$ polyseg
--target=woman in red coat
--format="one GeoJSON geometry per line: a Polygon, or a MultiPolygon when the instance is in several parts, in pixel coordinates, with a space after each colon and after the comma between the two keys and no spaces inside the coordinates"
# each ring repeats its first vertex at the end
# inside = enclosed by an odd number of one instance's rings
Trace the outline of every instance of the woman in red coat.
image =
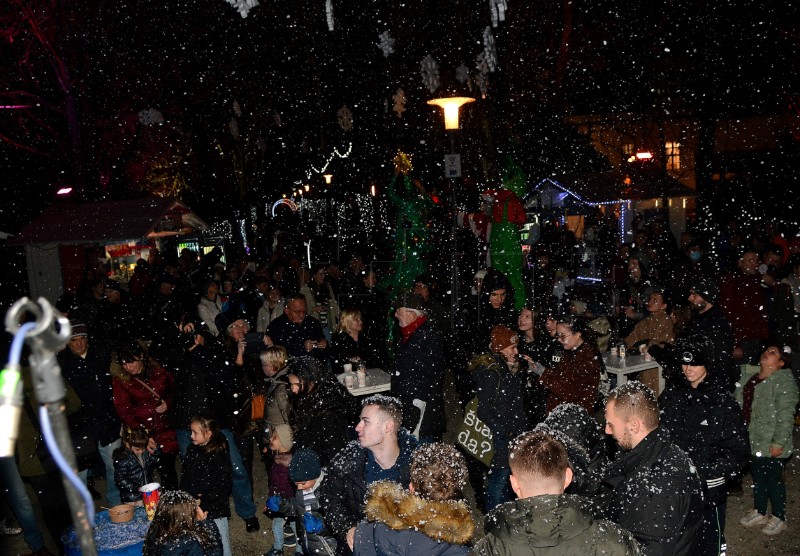
{"type": "Polygon", "coordinates": [[[145,350],[136,342],[122,349],[119,356],[119,361],[124,370],[123,374],[114,377],[112,382],[115,408],[126,428],[145,427],[162,450],[162,454],[158,467],[159,475],[163,489],[173,489],[178,487],[177,475],[175,465],[178,452],[178,445],[175,431],[171,422],[169,411],[172,403],[173,377],[156,362],[148,357],[145,350]]]}
{"type": "Polygon", "coordinates": [[[601,354],[594,345],[591,329],[587,326],[585,319],[578,317],[569,317],[558,322],[556,336],[564,348],[563,357],[551,368],[546,368],[541,376],[541,383],[548,391],[546,411],[550,413],[555,407],[564,403],[575,403],[583,407],[593,416],[594,407],[597,400],[599,384],[603,367],[601,354]]]}

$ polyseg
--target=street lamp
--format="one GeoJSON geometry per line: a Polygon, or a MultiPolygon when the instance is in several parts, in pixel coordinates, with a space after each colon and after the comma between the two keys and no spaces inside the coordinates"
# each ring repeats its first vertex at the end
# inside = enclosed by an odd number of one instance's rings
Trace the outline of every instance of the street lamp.
{"type": "Polygon", "coordinates": [[[333,176],[333,175],[329,173],[327,174],[323,174],[323,178],[324,178],[326,184],[329,185],[331,184],[333,176]]]}
{"type": "Polygon", "coordinates": [[[456,153],[455,135],[459,128],[459,111],[462,105],[474,102],[475,98],[455,96],[438,98],[427,101],[429,105],[439,106],[443,110],[445,129],[450,134],[450,155],[445,157],[445,176],[451,180],[451,205],[452,215],[451,234],[452,250],[451,283],[451,328],[455,330],[455,322],[459,301],[458,289],[459,283],[457,259],[457,247],[456,232],[458,225],[458,220],[456,204],[456,179],[461,177],[461,165],[460,154],[456,153]]]}

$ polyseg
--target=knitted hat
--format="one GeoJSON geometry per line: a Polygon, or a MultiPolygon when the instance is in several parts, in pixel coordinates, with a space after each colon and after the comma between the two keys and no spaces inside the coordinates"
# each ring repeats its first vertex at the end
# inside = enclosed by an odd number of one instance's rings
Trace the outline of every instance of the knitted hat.
{"type": "Polygon", "coordinates": [[[292,431],[289,425],[285,424],[279,424],[274,427],[275,434],[276,433],[281,444],[285,451],[291,451],[294,444],[292,431]]]}
{"type": "Polygon", "coordinates": [[[395,303],[395,308],[400,308],[413,309],[424,313],[426,312],[425,301],[419,294],[407,293],[398,297],[395,303]]]}
{"type": "Polygon", "coordinates": [[[508,347],[513,345],[517,345],[519,341],[518,335],[508,327],[501,325],[495,325],[492,329],[491,334],[490,349],[495,352],[499,352],[508,347]]]}
{"type": "Polygon", "coordinates": [[[681,364],[699,367],[706,367],[707,361],[704,351],[697,346],[685,346],[681,354],[680,360],[681,364]]]}
{"type": "Polygon", "coordinates": [[[714,305],[717,301],[719,296],[719,288],[712,278],[705,276],[697,276],[691,281],[690,286],[693,291],[707,302],[714,305]]]}
{"type": "Polygon", "coordinates": [[[72,330],[71,338],[84,337],[88,337],[88,329],[86,325],[82,322],[78,321],[70,321],[71,326],[72,330]]]}
{"type": "Polygon", "coordinates": [[[321,474],[321,465],[319,457],[311,448],[302,448],[293,455],[289,468],[290,479],[296,483],[319,478],[321,474]]]}

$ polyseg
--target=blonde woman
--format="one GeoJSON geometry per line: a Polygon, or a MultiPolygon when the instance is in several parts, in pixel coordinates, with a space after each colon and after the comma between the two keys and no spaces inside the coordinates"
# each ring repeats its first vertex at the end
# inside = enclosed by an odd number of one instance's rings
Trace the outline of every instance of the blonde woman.
{"type": "Polygon", "coordinates": [[[360,337],[363,327],[362,314],[358,308],[350,307],[341,312],[340,321],[336,331],[333,335],[331,343],[331,359],[333,371],[337,374],[343,372],[343,364],[348,363],[355,363],[363,360],[363,355],[365,351],[365,346],[363,341],[360,337]]]}
{"type": "Polygon", "coordinates": [[[288,385],[286,381],[288,356],[287,351],[283,346],[271,346],[262,351],[259,356],[263,373],[265,377],[263,388],[265,395],[265,418],[271,429],[282,424],[289,425],[289,414],[288,385]]]}

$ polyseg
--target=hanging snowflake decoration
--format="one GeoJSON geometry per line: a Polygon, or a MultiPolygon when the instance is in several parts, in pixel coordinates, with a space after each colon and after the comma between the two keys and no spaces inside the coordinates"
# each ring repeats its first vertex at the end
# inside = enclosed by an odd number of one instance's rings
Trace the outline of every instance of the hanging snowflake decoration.
{"type": "Polygon", "coordinates": [[[327,23],[329,31],[334,31],[334,12],[333,7],[332,0],[326,0],[325,6],[326,16],[327,23]]]}
{"type": "Polygon", "coordinates": [[[495,40],[491,28],[487,26],[484,31],[483,35],[483,39],[485,59],[490,72],[494,72],[497,68],[497,58],[495,40]]]}
{"type": "Polygon", "coordinates": [[[282,125],[282,119],[280,113],[276,111],[273,115],[273,121],[276,126],[279,127],[282,125]]]}
{"type": "Polygon", "coordinates": [[[428,53],[421,62],[421,74],[423,82],[427,89],[432,93],[436,91],[440,84],[439,73],[439,66],[435,59],[428,53]]]}
{"type": "Polygon", "coordinates": [[[341,107],[337,112],[338,118],[338,122],[341,128],[345,131],[350,131],[353,126],[353,116],[351,110],[346,106],[341,107]]]}
{"type": "Polygon", "coordinates": [[[227,2],[237,10],[240,14],[242,18],[246,18],[250,10],[255,7],[259,6],[258,0],[227,0],[227,2]]]}
{"type": "Polygon", "coordinates": [[[391,37],[388,30],[387,30],[380,34],[379,35],[379,42],[376,44],[383,53],[384,57],[387,57],[395,52],[394,47],[395,39],[391,37]]]}
{"type": "Polygon", "coordinates": [[[493,27],[497,27],[499,22],[505,21],[505,15],[507,8],[507,0],[489,0],[490,9],[492,25],[493,27]]]}
{"type": "Polygon", "coordinates": [[[139,123],[144,126],[148,126],[165,123],[164,117],[162,112],[154,108],[147,109],[143,109],[137,113],[139,123]]]}
{"type": "Polygon", "coordinates": [[[476,58],[476,67],[478,71],[474,78],[475,83],[481,92],[482,98],[486,98],[488,90],[488,80],[489,66],[485,57],[485,53],[479,53],[476,58]]]}
{"type": "Polygon", "coordinates": [[[233,111],[237,118],[242,116],[242,112],[240,104],[239,104],[238,100],[234,100],[232,104],[233,111]]]}
{"type": "Polygon", "coordinates": [[[402,88],[398,88],[396,92],[392,97],[393,103],[393,111],[396,112],[398,118],[402,118],[403,112],[407,111],[406,110],[406,95],[402,88]]]}
{"type": "Polygon", "coordinates": [[[456,68],[456,79],[462,84],[466,82],[469,78],[469,70],[467,66],[463,63],[456,68]]]}

